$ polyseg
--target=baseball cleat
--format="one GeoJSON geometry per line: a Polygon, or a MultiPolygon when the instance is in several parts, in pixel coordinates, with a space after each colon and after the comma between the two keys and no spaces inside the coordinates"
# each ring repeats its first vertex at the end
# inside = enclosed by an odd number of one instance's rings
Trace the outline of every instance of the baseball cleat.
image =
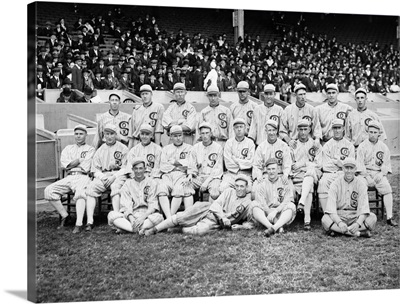
{"type": "Polygon", "coordinates": [[[81,233],[81,232],[83,228],[84,227],[76,225],[73,230],[72,232],[73,234],[77,234],[81,233]]]}
{"type": "Polygon", "coordinates": [[[269,237],[273,235],[274,233],[275,235],[275,230],[271,227],[269,228],[264,231],[264,235],[265,237],[269,237]]]}
{"type": "Polygon", "coordinates": [[[387,219],[387,224],[394,227],[398,226],[398,224],[392,219],[394,218],[389,218],[391,219],[387,219]]]}
{"type": "Polygon", "coordinates": [[[309,222],[305,223],[304,222],[304,227],[303,227],[305,231],[310,231],[311,230],[311,226],[309,222]]]}
{"type": "Polygon", "coordinates": [[[64,227],[67,226],[70,220],[70,216],[68,214],[66,217],[61,219],[60,222],[59,226],[57,226],[57,228],[58,230],[66,228],[64,227]]]}
{"type": "Polygon", "coordinates": [[[371,232],[369,230],[365,230],[363,231],[359,231],[359,235],[360,237],[371,238],[371,232]]]}
{"type": "Polygon", "coordinates": [[[85,228],[85,231],[91,231],[93,228],[93,224],[90,224],[88,223],[85,228]]]}

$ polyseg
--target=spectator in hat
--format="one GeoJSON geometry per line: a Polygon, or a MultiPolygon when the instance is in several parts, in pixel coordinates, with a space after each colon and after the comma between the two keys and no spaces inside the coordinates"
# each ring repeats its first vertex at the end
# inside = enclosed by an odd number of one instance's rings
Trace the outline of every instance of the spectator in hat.
{"type": "Polygon", "coordinates": [[[94,75],[95,73],[95,78],[93,80],[94,89],[99,90],[104,90],[106,86],[104,78],[102,78],[102,73],[100,69],[95,69],[94,75]]]}
{"type": "Polygon", "coordinates": [[[157,83],[156,80],[156,75],[154,71],[152,71],[149,76],[149,80],[148,83],[154,91],[155,90],[156,90],[157,83]]]}
{"type": "Polygon", "coordinates": [[[83,82],[83,89],[85,89],[87,87],[93,90],[94,88],[93,80],[94,76],[92,71],[90,69],[84,68],[83,70],[82,68],[83,82]]]}
{"type": "Polygon", "coordinates": [[[393,200],[392,189],[387,179],[387,175],[392,173],[389,148],[380,140],[382,125],[378,120],[370,120],[367,128],[368,132],[368,138],[361,143],[357,151],[357,168],[365,184],[369,187],[375,187],[379,194],[383,196],[383,202],[385,207],[387,219],[387,224],[391,226],[399,226],[393,219],[393,200]]]}
{"type": "Polygon", "coordinates": [[[134,91],[133,90],[133,88],[132,81],[130,80],[128,71],[125,69],[124,71],[123,69],[121,76],[119,80],[120,88],[122,90],[134,91]]]}
{"type": "MultiPolygon", "coordinates": [[[[367,108],[367,104],[368,98],[366,90],[362,88],[356,90],[354,98],[357,106],[356,110],[351,111],[348,116],[347,120],[346,129],[346,138],[355,146],[356,150],[360,144],[365,140],[368,139],[368,128],[369,122],[373,120],[376,121],[381,122],[379,117],[376,113],[371,110],[367,108]]],[[[387,138],[383,125],[380,130],[380,140],[385,141],[387,138]]]]}
{"type": "Polygon", "coordinates": [[[146,74],[144,70],[142,69],[141,69],[138,74],[139,77],[138,78],[134,83],[134,93],[138,96],[140,97],[140,89],[142,86],[147,84],[148,86],[149,82],[147,78],[146,79],[146,74]]]}
{"type": "Polygon", "coordinates": [[[59,103],[72,103],[77,102],[78,96],[77,98],[76,93],[71,90],[70,87],[63,87],[63,88],[56,102],[59,103]]]}
{"type": "Polygon", "coordinates": [[[319,181],[317,190],[319,201],[323,211],[325,211],[328,197],[329,188],[331,184],[335,179],[343,174],[343,161],[349,157],[355,158],[355,149],[352,143],[344,137],[344,119],[337,118],[332,121],[332,128],[333,136],[322,148],[321,153],[317,154],[316,160],[319,168],[321,168],[323,173],[321,178],[319,181]]]}
{"type": "Polygon", "coordinates": [[[44,89],[48,88],[47,87],[47,83],[46,79],[43,74],[43,70],[41,66],[39,67],[37,67],[36,86],[36,96],[42,99],[44,98],[44,93],[43,95],[44,89]]]}
{"type": "Polygon", "coordinates": [[[54,68],[53,69],[53,77],[52,75],[49,81],[49,88],[52,89],[61,89],[62,85],[62,81],[60,77],[60,70],[58,67],[54,68]]]}
{"type": "Polygon", "coordinates": [[[91,87],[87,86],[88,87],[85,87],[83,91],[84,95],[82,97],[78,98],[76,102],[81,103],[91,103],[91,99],[93,96],[93,89],[91,87]]]}
{"type": "Polygon", "coordinates": [[[232,71],[228,70],[227,69],[225,80],[226,87],[226,91],[231,92],[235,91],[236,89],[237,84],[235,80],[232,76],[232,71]]]}
{"type": "Polygon", "coordinates": [[[83,90],[83,86],[84,80],[83,82],[82,65],[82,59],[79,57],[75,57],[74,62],[75,63],[71,70],[71,73],[72,89],[76,89],[81,91],[83,90]]]}
{"type": "Polygon", "coordinates": [[[105,79],[104,78],[105,89],[108,90],[112,90],[119,89],[120,85],[118,80],[117,78],[113,76],[113,71],[109,68],[107,68],[107,72],[106,73],[107,75],[105,79]]]}
{"type": "Polygon", "coordinates": [[[351,236],[356,236],[371,237],[371,232],[375,227],[377,219],[375,214],[371,213],[369,208],[367,187],[364,183],[362,178],[355,175],[357,168],[355,158],[347,158],[343,163],[343,168],[344,174],[333,181],[329,190],[329,195],[324,215],[321,220],[323,227],[329,236],[334,236],[339,233],[351,236]]]}
{"type": "Polygon", "coordinates": [[[171,69],[167,69],[167,74],[164,82],[167,90],[170,91],[172,90],[175,83],[176,83],[174,77],[173,78],[173,73],[171,69]]]}
{"type": "Polygon", "coordinates": [[[203,91],[204,89],[204,82],[202,70],[202,66],[200,62],[198,61],[196,64],[196,68],[193,74],[192,80],[193,90],[196,91],[203,91]]]}

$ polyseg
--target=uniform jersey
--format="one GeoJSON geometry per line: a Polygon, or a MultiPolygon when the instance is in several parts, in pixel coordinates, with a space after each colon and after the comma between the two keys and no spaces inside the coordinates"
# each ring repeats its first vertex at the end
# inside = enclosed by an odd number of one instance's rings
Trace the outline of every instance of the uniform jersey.
{"type": "Polygon", "coordinates": [[[254,158],[253,165],[253,169],[252,176],[253,174],[253,179],[257,179],[261,180],[263,175],[266,171],[265,165],[266,161],[270,158],[276,158],[278,161],[278,172],[284,174],[288,176],[290,174],[292,162],[290,152],[288,145],[278,138],[275,143],[271,144],[266,140],[261,144],[257,147],[254,158]]]}
{"type": "Polygon", "coordinates": [[[334,106],[330,106],[327,102],[321,105],[320,105],[315,108],[321,125],[322,137],[325,142],[326,142],[333,137],[332,124],[332,120],[339,118],[344,121],[346,127],[347,116],[347,112],[353,109],[351,106],[339,102],[334,106]]]}
{"type": "Polygon", "coordinates": [[[336,140],[332,138],[322,147],[322,151],[317,156],[317,163],[324,173],[325,172],[334,173],[338,171],[341,171],[341,167],[337,166],[334,162],[334,160],[340,160],[342,161],[348,157],[355,158],[355,148],[345,137],[340,140],[336,140]]]}
{"type": "Polygon", "coordinates": [[[251,194],[248,194],[244,197],[238,197],[235,190],[231,188],[228,188],[212,203],[209,209],[209,212],[214,214],[220,219],[225,217],[231,221],[231,224],[236,224],[243,220],[247,220],[248,210],[249,206],[251,202],[251,194]]]}
{"type": "Polygon", "coordinates": [[[125,174],[125,169],[127,160],[128,148],[123,144],[117,141],[114,144],[110,146],[105,143],[98,149],[94,155],[91,168],[91,172],[94,172],[95,177],[100,178],[104,175],[103,172],[108,172],[115,171],[114,175],[117,176],[125,174]],[[116,169],[112,170],[111,167],[113,165],[117,165],[121,169],[116,169]]]}
{"type": "Polygon", "coordinates": [[[317,153],[317,149],[314,145],[314,141],[310,138],[305,142],[298,140],[296,140],[296,148],[294,149],[290,148],[293,165],[295,163],[301,166],[295,170],[292,169],[292,172],[295,177],[298,172],[306,172],[311,169],[315,168],[316,163],[315,158],[317,153]]]}
{"type": "Polygon", "coordinates": [[[348,182],[342,177],[338,178],[334,181],[332,183],[329,190],[327,205],[324,213],[338,214],[340,216],[342,215],[347,217],[354,215],[358,216],[362,214],[370,214],[368,199],[367,187],[362,178],[355,176],[352,182],[348,182]]]}
{"type": "MultiPolygon", "coordinates": [[[[355,110],[350,112],[347,119],[346,132],[346,136],[351,142],[351,143],[357,147],[366,139],[368,139],[368,125],[371,120],[373,120],[381,122],[379,116],[375,113],[368,109],[362,111],[355,110]]],[[[383,130],[380,136],[380,140],[384,141],[387,137],[385,131],[383,130]]]]}
{"type": "Polygon", "coordinates": [[[96,150],[91,146],[87,144],[82,145],[72,144],[74,145],[69,145],[64,148],[61,154],[60,160],[62,168],[67,168],[68,164],[77,159],[81,158],[85,159],[77,166],[67,171],[80,171],[84,173],[88,173],[90,171],[91,163],[93,157],[96,150]]]}
{"type": "Polygon", "coordinates": [[[385,175],[392,172],[391,164],[390,159],[390,151],[386,144],[379,140],[376,144],[371,143],[368,138],[359,145],[357,152],[357,170],[362,173],[366,173],[368,169],[369,170],[381,172],[385,175]]]}
{"type": "Polygon", "coordinates": [[[189,166],[190,153],[193,146],[183,143],[179,146],[175,146],[174,144],[170,144],[166,146],[162,149],[160,165],[160,171],[163,173],[169,173],[174,170],[176,166],[174,164],[177,160],[184,168],[189,166]]]}
{"type": "Polygon", "coordinates": [[[258,104],[251,100],[247,100],[249,101],[245,103],[237,102],[233,103],[230,107],[233,119],[239,118],[243,118],[245,120],[246,124],[246,136],[249,132],[250,127],[252,120],[254,110],[258,104]]]}
{"type": "Polygon", "coordinates": [[[203,122],[207,122],[211,125],[212,129],[212,133],[216,138],[218,140],[227,140],[233,134],[232,123],[233,123],[232,119],[232,115],[230,109],[221,105],[217,105],[219,106],[213,107],[208,106],[200,112],[199,125],[203,122]]]}
{"type": "Polygon", "coordinates": [[[239,141],[235,138],[230,138],[225,144],[223,153],[225,166],[228,171],[236,174],[240,170],[250,170],[253,165],[254,156],[255,152],[255,146],[254,142],[250,139],[246,137],[241,141],[239,141]],[[233,160],[232,155],[238,160],[238,164],[233,160]]]}
{"type": "Polygon", "coordinates": [[[153,131],[156,133],[163,133],[164,129],[163,130],[162,122],[164,110],[164,106],[158,103],[152,102],[149,106],[140,105],[136,106],[133,110],[129,126],[129,130],[128,137],[130,138],[134,138],[138,139],[140,131],[140,126],[145,123],[146,123],[153,127],[153,131]]]}
{"type": "Polygon", "coordinates": [[[94,139],[94,144],[100,146],[104,140],[104,126],[110,123],[117,127],[117,132],[119,139],[124,142],[129,142],[127,137],[129,132],[129,127],[131,116],[130,114],[119,111],[116,115],[111,114],[111,112],[109,111],[100,115],[97,122],[97,132],[94,139]]]}
{"type": "Polygon", "coordinates": [[[130,214],[132,214],[138,211],[144,212],[153,207],[155,210],[159,210],[157,197],[156,196],[156,184],[154,180],[146,176],[145,179],[139,182],[134,179],[128,179],[124,185],[121,190],[120,208],[119,212],[124,213],[126,217],[130,214]]]}
{"type": "Polygon", "coordinates": [[[162,148],[158,145],[152,142],[145,146],[141,143],[135,146],[128,152],[127,159],[126,172],[131,174],[132,170],[132,159],[139,157],[144,158],[146,164],[145,172],[149,173],[149,176],[156,177],[160,176],[159,175],[160,164],[161,158],[162,148]]]}
{"type": "Polygon", "coordinates": [[[272,107],[268,107],[263,104],[260,104],[255,107],[253,114],[253,118],[251,123],[249,132],[248,137],[254,139],[257,145],[261,145],[267,138],[267,134],[265,128],[266,122],[270,119],[274,120],[278,122],[279,130],[279,135],[283,136],[287,135],[287,131],[283,121],[286,121],[285,115],[286,115],[282,107],[274,104],[272,107]]]}
{"type": "Polygon", "coordinates": [[[271,208],[278,208],[278,211],[283,210],[287,204],[292,203],[294,200],[293,195],[293,191],[289,185],[284,185],[282,181],[281,177],[278,177],[276,181],[271,181],[267,178],[263,181],[257,189],[255,195],[255,200],[263,207],[264,211],[267,211],[271,208]]]}
{"type": "Polygon", "coordinates": [[[210,145],[206,146],[201,142],[194,145],[191,151],[190,156],[190,167],[187,173],[193,174],[197,176],[211,176],[218,179],[222,177],[223,171],[223,150],[222,146],[215,142],[212,142],[210,145]]]}
{"type": "Polygon", "coordinates": [[[298,122],[302,119],[307,119],[311,124],[311,130],[310,134],[313,139],[322,138],[322,134],[320,122],[315,108],[307,103],[300,109],[295,103],[287,106],[284,110],[286,119],[283,123],[287,129],[288,135],[291,139],[297,139],[298,135],[298,129],[297,131],[298,122]]]}
{"type": "Polygon", "coordinates": [[[188,127],[192,132],[195,131],[196,125],[196,111],[193,105],[188,102],[187,101],[180,105],[176,101],[172,102],[163,115],[162,124],[164,128],[168,128],[171,122],[179,119],[183,119],[186,121],[181,125],[188,127]]]}

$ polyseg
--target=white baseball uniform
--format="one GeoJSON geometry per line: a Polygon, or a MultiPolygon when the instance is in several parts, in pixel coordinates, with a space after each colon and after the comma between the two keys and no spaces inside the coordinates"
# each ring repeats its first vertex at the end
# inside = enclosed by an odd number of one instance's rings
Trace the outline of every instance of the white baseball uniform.
{"type": "Polygon", "coordinates": [[[115,125],[117,128],[118,140],[126,144],[128,143],[128,137],[129,127],[131,116],[130,114],[119,111],[116,115],[111,114],[110,110],[100,115],[97,122],[97,132],[94,138],[93,142],[95,147],[100,146],[104,141],[104,128],[108,123],[115,125]]]}
{"type": "Polygon", "coordinates": [[[247,100],[249,101],[245,103],[238,102],[234,102],[230,107],[233,119],[239,118],[243,118],[245,120],[246,124],[246,130],[245,134],[247,135],[249,132],[250,126],[251,124],[254,111],[257,105],[257,103],[251,100],[247,100]]]}
{"type": "Polygon", "coordinates": [[[219,106],[213,107],[207,106],[200,112],[199,125],[203,122],[207,122],[211,125],[212,129],[212,133],[216,138],[217,141],[225,141],[229,139],[233,134],[233,127],[232,122],[233,124],[232,114],[229,108],[221,105],[217,105],[219,106]]]}
{"type": "Polygon", "coordinates": [[[139,157],[144,158],[146,164],[146,168],[145,170],[148,176],[155,177],[160,177],[160,165],[162,150],[160,146],[152,142],[147,145],[143,145],[143,143],[139,143],[139,144],[135,146],[128,152],[127,159],[126,173],[132,173],[132,159],[139,157]]]}
{"type": "Polygon", "coordinates": [[[134,107],[131,118],[129,128],[128,138],[133,138],[139,140],[140,126],[145,123],[149,124],[153,129],[154,133],[163,133],[164,131],[162,124],[162,122],[164,111],[164,106],[159,103],[153,102],[150,105],[146,106],[143,104],[134,107]]]}

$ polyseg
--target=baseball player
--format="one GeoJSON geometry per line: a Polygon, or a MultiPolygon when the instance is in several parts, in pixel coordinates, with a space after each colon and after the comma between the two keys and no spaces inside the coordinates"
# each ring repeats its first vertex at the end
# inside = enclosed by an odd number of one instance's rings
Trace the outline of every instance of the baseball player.
{"type": "Polygon", "coordinates": [[[208,190],[211,199],[213,200],[217,199],[220,194],[219,189],[223,172],[223,148],[213,140],[212,129],[211,124],[204,122],[199,125],[201,141],[193,146],[190,155],[190,160],[188,174],[189,181],[191,181],[194,189],[200,189],[201,192],[208,190]]]}
{"type": "Polygon", "coordinates": [[[376,187],[379,194],[383,196],[383,200],[386,211],[387,220],[387,224],[393,226],[399,226],[393,219],[393,200],[392,189],[386,176],[392,172],[390,158],[390,151],[386,144],[383,143],[379,138],[382,133],[381,130],[382,126],[377,120],[371,120],[368,125],[368,132],[369,138],[364,140],[358,147],[357,156],[357,166],[361,176],[367,186],[376,187]]]}
{"type": "Polygon", "coordinates": [[[139,157],[132,159],[132,169],[134,173],[134,177],[132,179],[128,179],[121,190],[121,200],[119,210],[111,211],[108,215],[108,224],[113,227],[117,228],[116,232],[125,231],[133,233],[142,233],[145,229],[149,229],[163,221],[163,216],[159,212],[159,208],[156,193],[156,184],[153,179],[145,176],[146,166],[146,161],[142,158],[139,157]]]}
{"type": "Polygon", "coordinates": [[[160,174],[159,169],[160,165],[161,155],[162,148],[151,141],[153,134],[153,129],[150,125],[146,124],[142,124],[140,128],[139,139],[140,137],[140,143],[135,146],[128,152],[127,157],[127,161],[125,173],[118,176],[112,185],[112,189],[114,190],[113,203],[117,208],[119,205],[121,195],[119,190],[122,188],[126,181],[132,174],[132,160],[138,157],[142,157],[145,161],[146,166],[145,169],[145,173],[146,177],[156,178],[155,182],[157,185],[159,180],[160,174]]]}
{"type": "Polygon", "coordinates": [[[342,169],[343,165],[342,162],[348,157],[355,157],[355,151],[354,147],[344,136],[344,120],[336,117],[332,122],[333,137],[324,145],[321,151],[317,156],[316,160],[317,160],[318,167],[322,169],[322,176],[319,181],[317,190],[320,204],[323,211],[325,211],[328,195],[329,186],[335,179],[343,173],[342,169]]]}
{"type": "Polygon", "coordinates": [[[329,190],[329,195],[324,215],[321,220],[323,228],[327,231],[328,235],[334,236],[338,233],[354,236],[358,236],[371,237],[371,232],[374,228],[377,220],[376,215],[370,212],[368,200],[367,187],[362,178],[355,176],[356,168],[356,162],[354,158],[348,157],[343,162],[343,168],[344,174],[332,182],[331,186],[329,190]]]}
{"type": "MultiPolygon", "coordinates": [[[[363,88],[358,88],[355,93],[355,99],[357,106],[357,110],[350,112],[347,119],[346,132],[346,136],[355,147],[356,148],[366,139],[368,139],[368,125],[371,120],[374,120],[380,122],[379,116],[374,112],[368,109],[367,110],[366,102],[368,101],[367,96],[367,91],[363,88]]],[[[381,124],[380,131],[381,131],[380,140],[384,141],[387,137],[382,125],[381,124]]]]}
{"type": "Polygon", "coordinates": [[[265,128],[267,135],[267,139],[256,148],[253,164],[252,176],[254,181],[253,186],[253,192],[254,194],[258,185],[262,183],[265,177],[266,169],[266,161],[271,158],[276,158],[278,166],[278,174],[281,175],[281,178],[284,184],[289,184],[289,176],[291,171],[292,161],[290,151],[288,145],[280,139],[278,137],[278,121],[271,119],[266,122],[265,128]]]}
{"type": "Polygon", "coordinates": [[[134,146],[139,143],[139,138],[140,126],[144,123],[146,123],[153,127],[154,131],[154,140],[156,144],[160,145],[161,141],[161,136],[164,131],[163,129],[162,122],[164,110],[164,106],[158,103],[152,101],[152,97],[153,91],[150,85],[145,84],[140,87],[140,96],[143,102],[143,104],[136,106],[133,110],[130,122],[128,136],[129,140],[129,144],[128,146],[129,150],[134,146]]]}
{"type": "Polygon", "coordinates": [[[250,207],[250,212],[252,219],[256,224],[260,224],[267,228],[264,232],[265,237],[269,237],[277,232],[281,233],[284,232],[283,225],[289,225],[295,219],[296,213],[296,208],[293,197],[293,189],[291,184],[286,184],[279,175],[279,169],[278,160],[275,158],[270,158],[265,162],[268,177],[260,184],[255,193],[255,200],[250,207]]]}
{"type": "Polygon", "coordinates": [[[98,131],[94,137],[93,146],[97,149],[102,145],[104,141],[104,126],[108,124],[114,124],[117,128],[118,140],[122,142],[123,144],[128,145],[128,138],[129,126],[131,115],[127,113],[121,112],[119,109],[121,102],[120,97],[118,93],[113,92],[109,95],[109,99],[110,109],[99,117],[97,123],[98,127],[98,131]]]}
{"type": "Polygon", "coordinates": [[[190,154],[192,146],[183,142],[183,131],[181,126],[177,125],[170,128],[170,135],[172,143],[164,147],[162,150],[160,165],[161,180],[159,181],[158,188],[158,197],[161,208],[166,218],[169,218],[176,213],[181,204],[183,198],[185,209],[193,205],[193,190],[188,180],[188,174],[187,176],[190,154]],[[172,195],[171,205],[167,196],[172,195]]]}
{"type": "Polygon", "coordinates": [[[237,90],[239,101],[234,103],[229,107],[232,113],[233,119],[240,118],[244,119],[246,124],[245,133],[246,137],[248,135],[252,119],[254,110],[257,105],[257,103],[249,99],[250,94],[249,87],[249,83],[246,81],[240,81],[237,86],[237,90]]]}
{"type": "Polygon", "coordinates": [[[235,180],[238,174],[243,174],[249,176],[249,187],[248,191],[250,191],[252,185],[251,178],[255,149],[255,145],[253,141],[245,136],[246,128],[246,121],[242,118],[239,117],[234,119],[233,126],[235,137],[228,139],[224,148],[223,154],[225,166],[227,170],[223,176],[219,191],[220,190],[221,193],[226,189],[230,187],[234,187],[235,180]]]}
{"type": "Polygon", "coordinates": [[[307,103],[306,94],[306,86],[301,83],[296,85],[294,89],[294,93],[296,94],[296,102],[287,106],[284,110],[286,119],[283,123],[287,130],[287,134],[284,139],[292,149],[296,149],[295,144],[297,142],[298,134],[298,124],[300,120],[305,119],[309,120],[311,129],[310,134],[311,138],[314,140],[316,145],[320,145],[320,141],[322,136],[321,128],[318,115],[317,116],[315,108],[307,103]]]}
{"type": "Polygon", "coordinates": [[[297,132],[298,136],[293,145],[296,148],[290,148],[292,159],[292,165],[291,169],[293,185],[295,190],[295,195],[301,195],[298,201],[297,210],[298,214],[304,213],[304,230],[310,230],[311,228],[310,221],[311,223],[311,215],[310,217],[313,195],[314,185],[318,182],[321,172],[317,167],[315,157],[318,152],[319,143],[315,142],[310,136],[311,128],[311,122],[307,119],[300,119],[297,124],[297,132]]]}
{"type": "Polygon", "coordinates": [[[119,210],[119,199],[115,200],[115,195],[120,192],[120,188],[114,190],[113,185],[114,181],[120,176],[126,173],[125,167],[126,165],[126,160],[128,149],[125,145],[117,141],[117,129],[115,125],[111,124],[107,124],[104,128],[105,143],[97,150],[93,157],[91,171],[95,177],[88,186],[86,190],[87,200],[86,199],[87,219],[86,231],[91,231],[93,227],[93,216],[96,203],[96,198],[102,195],[107,189],[111,189],[111,194],[113,209],[114,211],[119,210]]]}
{"type": "Polygon", "coordinates": [[[275,86],[272,84],[266,84],[264,88],[265,99],[263,104],[257,105],[253,113],[253,118],[251,123],[249,132],[248,137],[254,140],[257,146],[262,144],[266,140],[267,136],[265,128],[266,122],[271,119],[276,121],[278,126],[279,126],[278,133],[281,138],[285,138],[287,135],[287,131],[285,126],[283,123],[286,119],[285,113],[282,107],[274,104],[275,90],[275,86]]]}
{"type": "Polygon", "coordinates": [[[74,129],[75,144],[66,146],[61,153],[61,157],[60,160],[62,168],[66,170],[67,177],[64,178],[46,187],[44,193],[45,200],[48,200],[61,216],[61,221],[57,229],[63,229],[69,217],[67,212],[60,201],[61,196],[73,191],[74,193],[74,199],[76,202],[76,215],[77,217],[75,227],[73,231],[74,234],[78,233],[82,231],[83,220],[85,209],[85,203],[86,197],[85,192],[86,188],[90,181],[88,174],[90,170],[91,161],[95,152],[94,148],[86,143],[87,129],[85,125],[77,125],[74,129]]]}
{"type": "Polygon", "coordinates": [[[212,128],[212,133],[215,137],[215,141],[224,147],[226,141],[233,135],[232,124],[232,115],[230,110],[226,107],[219,104],[219,90],[217,86],[212,85],[207,88],[207,96],[209,100],[209,105],[202,110],[201,109],[199,120],[199,125],[204,122],[206,122],[210,124],[212,128]]]}
{"type": "Polygon", "coordinates": [[[213,230],[224,228],[229,228],[242,222],[248,218],[250,212],[248,212],[251,202],[250,194],[247,194],[248,181],[248,177],[244,175],[237,175],[235,182],[235,189],[231,188],[226,189],[213,203],[207,202],[197,202],[191,207],[182,212],[181,211],[152,228],[145,231],[145,235],[151,235],[156,233],[179,225],[183,233],[199,235],[205,234],[213,230]]]}
{"type": "Polygon", "coordinates": [[[328,142],[333,136],[333,131],[332,124],[333,120],[338,119],[342,119],[344,123],[344,126],[346,126],[348,114],[352,109],[352,107],[348,105],[342,103],[337,100],[338,92],[338,88],[336,84],[330,83],[332,84],[327,85],[326,91],[327,93],[327,102],[315,108],[317,113],[318,118],[320,122],[322,134],[322,145],[328,142]]]}
{"type": "Polygon", "coordinates": [[[179,82],[174,85],[173,89],[174,95],[174,100],[172,100],[170,105],[165,112],[163,116],[162,123],[163,126],[168,132],[173,125],[179,125],[182,127],[184,136],[184,142],[193,145],[193,136],[196,130],[196,111],[193,105],[186,101],[185,97],[187,93],[185,85],[179,82]]]}
{"type": "Polygon", "coordinates": [[[210,64],[210,70],[204,80],[204,85],[203,83],[204,90],[206,90],[207,91],[210,86],[217,86],[218,74],[218,73],[216,70],[216,63],[214,59],[210,64]]]}

